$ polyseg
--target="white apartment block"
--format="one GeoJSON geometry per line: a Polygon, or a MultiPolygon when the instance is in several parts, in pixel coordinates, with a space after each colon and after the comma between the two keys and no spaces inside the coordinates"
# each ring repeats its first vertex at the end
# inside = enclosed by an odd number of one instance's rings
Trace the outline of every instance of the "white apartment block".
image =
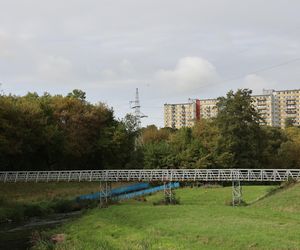
{"type": "MultiPolygon", "coordinates": [[[[264,120],[261,123],[266,125],[284,128],[285,124],[286,118],[292,118],[294,121],[294,125],[299,126],[300,124],[300,88],[295,90],[282,90],[278,91],[272,90],[263,90],[263,95],[253,95],[253,104],[264,120]]],[[[175,104],[164,104],[164,121],[165,127],[177,128],[194,126],[195,121],[202,119],[209,119],[217,116],[217,99],[197,99],[187,103],[175,104]]]]}
{"type": "Polygon", "coordinates": [[[284,127],[286,118],[292,118],[294,121],[294,125],[299,126],[300,124],[300,89],[296,89],[298,90],[286,90],[276,91],[275,94],[275,100],[274,117],[276,121],[276,126],[284,127]]]}
{"type": "Polygon", "coordinates": [[[179,104],[165,104],[164,107],[164,121],[165,127],[177,128],[186,127],[191,127],[193,126],[196,119],[196,105],[193,104],[195,103],[181,103],[179,104]]]}

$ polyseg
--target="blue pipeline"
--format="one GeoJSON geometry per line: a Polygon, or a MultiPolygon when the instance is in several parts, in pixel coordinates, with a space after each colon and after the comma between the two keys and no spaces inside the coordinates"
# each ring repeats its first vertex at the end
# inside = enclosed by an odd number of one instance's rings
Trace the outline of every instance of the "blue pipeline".
{"type": "MultiPolygon", "coordinates": [[[[126,193],[141,190],[146,189],[151,187],[149,183],[136,183],[138,184],[133,184],[133,185],[116,188],[111,190],[111,196],[115,196],[126,193]]],[[[100,192],[97,192],[95,193],[83,195],[77,197],[76,200],[90,200],[99,199],[100,197],[100,192]]]]}
{"type": "MultiPolygon", "coordinates": [[[[152,188],[138,191],[125,194],[122,194],[115,197],[112,199],[119,200],[130,199],[135,197],[142,196],[153,193],[164,190],[164,185],[160,186],[159,186],[152,188]]],[[[172,182],[174,183],[169,183],[167,184],[167,188],[178,188],[180,186],[179,182],[172,182]]]]}

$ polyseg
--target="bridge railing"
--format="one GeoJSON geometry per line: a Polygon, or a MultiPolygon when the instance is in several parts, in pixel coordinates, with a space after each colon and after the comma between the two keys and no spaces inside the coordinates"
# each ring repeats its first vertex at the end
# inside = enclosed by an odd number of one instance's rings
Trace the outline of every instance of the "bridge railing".
{"type": "Polygon", "coordinates": [[[233,181],[237,180],[242,181],[269,181],[273,182],[280,181],[285,181],[289,179],[300,180],[300,169],[141,169],[139,170],[83,170],[61,171],[8,171],[0,172],[0,182],[66,182],[75,181],[79,182],[106,181],[115,182],[138,181],[142,182],[161,181],[185,181],[189,182],[194,181],[233,181]]]}

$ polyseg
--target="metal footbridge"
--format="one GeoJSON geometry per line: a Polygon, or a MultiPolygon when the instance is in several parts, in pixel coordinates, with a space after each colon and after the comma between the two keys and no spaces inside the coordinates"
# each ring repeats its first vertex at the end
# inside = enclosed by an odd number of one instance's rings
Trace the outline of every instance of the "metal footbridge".
{"type": "Polygon", "coordinates": [[[4,171],[0,172],[0,182],[68,182],[72,181],[83,182],[101,181],[108,182],[155,182],[159,181],[166,182],[172,182],[176,181],[183,182],[205,182],[209,181],[218,182],[234,181],[253,182],[280,182],[290,180],[300,180],[300,169],[139,169],[141,170],[136,169],[132,170],[83,170],[61,171],[4,171]]]}
{"type": "Polygon", "coordinates": [[[100,182],[100,204],[103,204],[103,196],[106,204],[111,196],[111,182],[163,182],[165,199],[172,199],[172,183],[177,182],[232,182],[232,206],[240,204],[242,200],[242,193],[241,182],[281,182],[291,180],[300,181],[300,169],[138,169],[131,170],[84,170],[62,171],[12,171],[0,172],[0,183],[13,182],[94,182],[100,182]]]}

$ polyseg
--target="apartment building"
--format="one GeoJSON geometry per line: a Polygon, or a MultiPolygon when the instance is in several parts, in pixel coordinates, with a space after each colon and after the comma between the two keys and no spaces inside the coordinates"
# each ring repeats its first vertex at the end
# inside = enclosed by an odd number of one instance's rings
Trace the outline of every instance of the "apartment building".
{"type": "Polygon", "coordinates": [[[207,119],[212,118],[217,116],[217,99],[203,99],[198,101],[199,105],[199,108],[198,108],[200,111],[199,115],[200,119],[202,118],[207,119]]]}
{"type": "Polygon", "coordinates": [[[165,127],[178,128],[185,127],[189,127],[193,126],[195,121],[199,119],[197,115],[198,111],[196,109],[196,104],[193,102],[187,102],[189,103],[169,104],[165,104],[164,107],[164,121],[165,127]]]}
{"type": "Polygon", "coordinates": [[[217,115],[217,106],[216,108],[217,99],[202,99],[204,100],[195,99],[190,101],[186,103],[172,104],[164,104],[164,121],[165,127],[177,128],[186,127],[190,127],[194,125],[195,121],[202,119],[206,119],[214,117],[217,115]]]}
{"type": "Polygon", "coordinates": [[[299,126],[300,124],[300,89],[296,89],[298,90],[286,90],[276,91],[275,94],[275,115],[277,119],[277,126],[284,127],[286,118],[290,118],[294,120],[294,125],[299,126]]]}
{"type": "Polygon", "coordinates": [[[263,119],[261,122],[262,125],[274,126],[278,126],[278,119],[276,119],[275,114],[275,109],[274,111],[275,103],[275,99],[273,93],[269,92],[271,93],[265,93],[261,95],[254,95],[252,96],[253,104],[255,108],[259,113],[263,119]]]}
{"type": "MultiPolygon", "coordinates": [[[[262,124],[272,126],[284,128],[286,119],[289,118],[293,119],[295,125],[300,126],[300,89],[295,90],[282,90],[278,91],[274,90],[263,90],[263,94],[259,95],[253,95],[253,105],[261,115],[263,119],[262,124]]],[[[217,99],[196,99],[189,102],[180,104],[164,104],[164,121],[165,127],[179,128],[184,127],[192,127],[196,121],[200,119],[209,119],[217,116],[217,99]]]]}

